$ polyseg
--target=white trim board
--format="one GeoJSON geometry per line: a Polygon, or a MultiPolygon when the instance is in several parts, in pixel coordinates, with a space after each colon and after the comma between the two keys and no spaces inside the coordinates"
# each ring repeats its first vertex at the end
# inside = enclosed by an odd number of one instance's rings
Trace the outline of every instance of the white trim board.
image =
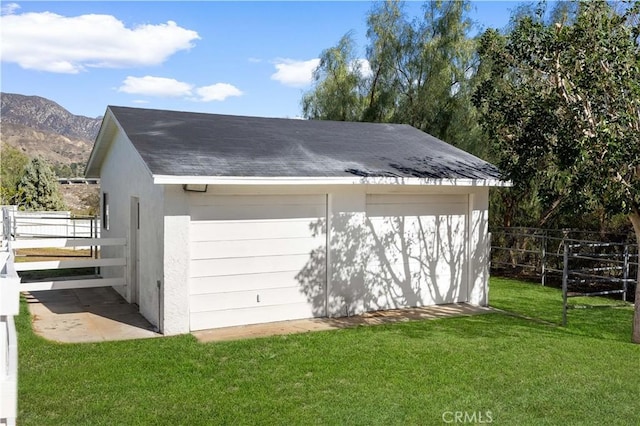
{"type": "Polygon", "coordinates": [[[378,185],[445,186],[484,187],[511,187],[513,182],[494,179],[490,180],[476,179],[439,179],[417,178],[387,177],[250,177],[218,176],[184,176],[162,175],[153,175],[153,184],[177,184],[228,185],[364,185],[378,185]]]}

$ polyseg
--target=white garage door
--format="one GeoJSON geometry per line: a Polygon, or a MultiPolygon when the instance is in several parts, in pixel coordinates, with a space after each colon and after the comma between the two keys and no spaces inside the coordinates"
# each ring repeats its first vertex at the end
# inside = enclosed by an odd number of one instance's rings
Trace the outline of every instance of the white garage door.
{"type": "Polygon", "coordinates": [[[468,199],[467,195],[367,195],[367,221],[370,237],[371,254],[368,259],[365,284],[372,297],[365,310],[396,308],[467,301],[467,258],[466,247],[468,199]]]}
{"type": "Polygon", "coordinates": [[[192,204],[190,234],[190,329],[196,330],[321,316],[325,316],[326,296],[325,254],[326,240],[326,195],[210,196],[204,195],[192,204]]]}

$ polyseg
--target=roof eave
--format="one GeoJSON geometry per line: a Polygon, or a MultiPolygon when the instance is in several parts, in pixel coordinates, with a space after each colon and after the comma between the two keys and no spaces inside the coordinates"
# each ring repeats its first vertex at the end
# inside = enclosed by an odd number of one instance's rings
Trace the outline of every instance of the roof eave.
{"type": "Polygon", "coordinates": [[[423,186],[451,186],[474,187],[512,187],[512,182],[494,178],[486,179],[442,179],[407,177],[289,177],[256,177],[214,176],[189,176],[157,175],[153,174],[153,184],[178,185],[192,184],[205,185],[352,185],[357,184],[423,186]]]}
{"type": "Polygon", "coordinates": [[[115,119],[109,107],[108,106],[104,115],[100,128],[85,168],[85,178],[100,178],[100,172],[103,160],[111,142],[111,138],[115,130],[115,119]]]}

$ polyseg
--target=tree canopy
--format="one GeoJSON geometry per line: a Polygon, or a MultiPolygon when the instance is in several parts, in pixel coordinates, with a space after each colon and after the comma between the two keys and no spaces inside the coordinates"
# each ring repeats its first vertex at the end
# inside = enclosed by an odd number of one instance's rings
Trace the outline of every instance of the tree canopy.
{"type": "Polygon", "coordinates": [[[424,3],[422,17],[410,21],[402,2],[387,1],[376,5],[367,17],[367,35],[366,58],[359,57],[352,34],[348,33],[335,46],[322,51],[320,63],[314,74],[315,86],[302,99],[303,116],[314,119],[404,123],[408,124],[476,154],[483,155],[485,146],[471,100],[476,74],[475,42],[468,34],[472,26],[468,13],[470,3],[466,1],[437,1],[424,3]]]}
{"type": "Polygon", "coordinates": [[[0,155],[0,204],[9,204],[15,195],[18,183],[22,175],[23,169],[30,159],[19,150],[5,143],[2,143],[0,155]]]}
{"type": "Polygon", "coordinates": [[[52,169],[44,160],[37,158],[33,158],[26,164],[21,178],[17,184],[17,190],[12,202],[22,210],[64,210],[65,206],[60,195],[56,177],[52,169]]]}
{"type": "MultiPolygon", "coordinates": [[[[610,3],[603,1],[578,2],[572,14],[555,14],[556,22],[545,22],[546,10],[543,4],[532,14],[524,14],[516,18],[510,31],[504,36],[494,30],[485,31],[480,40],[479,53],[488,76],[477,89],[474,100],[481,113],[481,122],[490,139],[498,165],[521,193],[536,193],[544,211],[543,217],[565,209],[574,217],[600,208],[608,215],[627,214],[640,242],[640,54],[638,18],[640,2],[629,2],[617,10],[610,3]]],[[[634,322],[634,341],[640,343],[640,283],[636,290],[636,312],[634,322]]]]}

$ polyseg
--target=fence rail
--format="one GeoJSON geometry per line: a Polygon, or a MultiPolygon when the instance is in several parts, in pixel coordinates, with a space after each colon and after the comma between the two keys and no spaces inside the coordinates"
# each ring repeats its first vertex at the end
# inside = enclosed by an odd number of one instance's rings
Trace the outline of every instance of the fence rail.
{"type": "Polygon", "coordinates": [[[124,278],[96,278],[94,279],[79,279],[52,281],[38,281],[22,283],[20,285],[20,291],[23,292],[41,291],[52,290],[61,290],[85,288],[89,288],[115,286],[120,286],[125,285],[124,278]]]}
{"type": "Polygon", "coordinates": [[[126,238],[105,238],[83,239],[57,238],[59,239],[44,239],[22,240],[16,240],[11,242],[12,248],[15,249],[38,248],[55,248],[76,247],[86,245],[113,246],[120,246],[126,244],[126,238]]]}
{"type": "MultiPolygon", "coordinates": [[[[16,263],[15,267],[18,272],[69,269],[96,267],[122,267],[123,271],[119,277],[111,278],[100,278],[82,279],[74,278],[54,280],[24,282],[20,284],[20,291],[36,291],[60,289],[68,289],[126,285],[125,270],[128,261],[124,255],[120,257],[108,258],[96,258],[65,260],[29,262],[16,263]]],[[[50,239],[9,241],[10,250],[30,248],[55,248],[74,247],[89,244],[97,246],[115,246],[126,247],[126,238],[100,238],[96,239],[50,239]]]]}
{"type": "Polygon", "coordinates": [[[25,262],[16,264],[16,271],[20,272],[25,271],[60,269],[68,269],[92,267],[121,266],[126,266],[126,258],[108,258],[106,259],[91,259],[47,261],[25,262]]]}
{"type": "Polygon", "coordinates": [[[584,297],[608,295],[620,295],[623,301],[627,300],[631,292],[635,287],[639,264],[638,244],[632,240],[632,236],[619,234],[602,236],[600,241],[591,233],[583,231],[557,230],[548,230],[533,228],[499,228],[492,231],[491,267],[494,273],[513,271],[518,272],[518,268],[540,279],[542,285],[547,285],[551,279],[562,285],[563,295],[563,324],[566,324],[567,299],[571,297],[584,297]]]}
{"type": "Polygon", "coordinates": [[[18,358],[17,335],[13,317],[19,314],[19,288],[20,279],[15,270],[13,260],[13,255],[5,240],[0,247],[0,424],[7,425],[15,424],[17,413],[17,392],[18,358]]]}
{"type": "MultiPolygon", "coordinates": [[[[36,216],[29,214],[27,219],[20,216],[14,207],[2,207],[2,238],[0,242],[0,425],[14,425],[17,417],[17,405],[18,345],[14,319],[19,312],[19,292],[126,285],[126,238],[99,238],[97,221],[93,220],[87,235],[79,235],[77,223],[73,227],[65,226],[54,230],[51,226],[47,230],[41,227],[51,225],[51,222],[44,223],[36,216]],[[90,278],[82,277],[53,279],[49,278],[23,283],[17,272],[86,268],[85,267],[99,268],[104,267],[122,268],[122,273],[114,278],[90,278]],[[26,262],[14,263],[15,250],[24,249],[55,248],[78,248],[91,246],[91,256],[84,259],[26,262]],[[119,246],[123,248],[121,257],[98,258],[97,246],[119,246]],[[39,232],[32,232],[28,239],[15,240],[16,236],[24,238],[28,233],[20,231],[23,226],[41,226],[39,232]],[[36,235],[42,239],[32,239],[36,235]]],[[[46,221],[67,221],[71,219],[63,214],[58,217],[49,217],[46,221]]]]}
{"type": "Polygon", "coordinates": [[[77,238],[98,238],[100,235],[100,221],[98,217],[94,216],[77,216],[73,215],[68,211],[56,212],[32,211],[19,211],[13,206],[3,207],[3,235],[9,235],[16,239],[29,238],[58,238],[62,237],[77,238]],[[7,225],[11,228],[6,229],[7,225]]]}
{"type": "Polygon", "coordinates": [[[17,417],[17,381],[18,355],[17,334],[13,315],[2,315],[0,318],[0,347],[1,351],[0,360],[0,424],[14,424],[17,417]]]}

